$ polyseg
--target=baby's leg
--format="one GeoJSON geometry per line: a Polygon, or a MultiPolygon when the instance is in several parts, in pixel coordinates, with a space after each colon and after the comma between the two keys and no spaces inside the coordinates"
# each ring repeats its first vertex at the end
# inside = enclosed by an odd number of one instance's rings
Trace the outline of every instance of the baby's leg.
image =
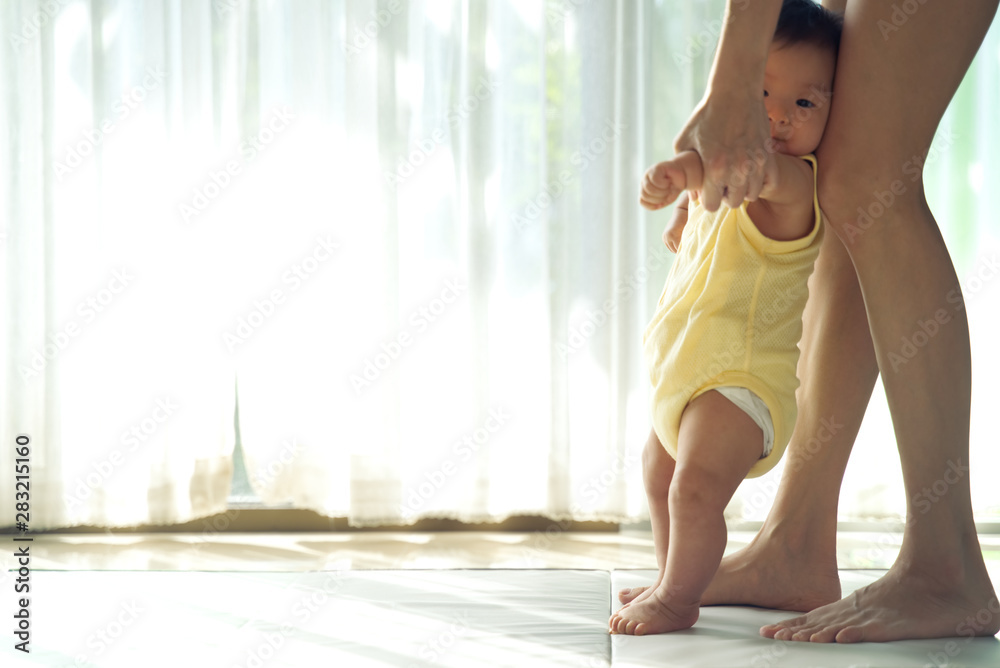
{"type": "Polygon", "coordinates": [[[678,440],[678,455],[669,490],[669,543],[663,575],[648,596],[638,598],[613,616],[610,623],[611,632],[641,635],[666,632],[688,628],[697,621],[701,598],[721,562],[727,538],[723,512],[733,494],[752,466],[762,455],[762,431],[745,412],[716,391],[709,391],[690,402],[682,415],[678,440]]]}
{"type": "Polygon", "coordinates": [[[652,587],[644,587],[642,593],[633,597],[635,603],[650,595],[662,581],[665,571],[669,540],[669,490],[675,467],[675,461],[662,445],[656,434],[652,429],[645,446],[642,457],[644,486],[646,491],[650,515],[656,560],[658,568],[658,576],[652,587]]]}

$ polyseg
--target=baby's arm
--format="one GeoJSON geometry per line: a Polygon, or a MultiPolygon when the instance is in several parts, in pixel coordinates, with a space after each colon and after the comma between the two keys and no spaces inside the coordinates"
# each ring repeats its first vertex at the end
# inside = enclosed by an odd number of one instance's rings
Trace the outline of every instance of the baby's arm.
{"type": "Polygon", "coordinates": [[[775,204],[793,204],[807,202],[812,203],[814,177],[812,167],[807,161],[794,156],[783,154],[774,154],[776,165],[775,178],[765,180],[759,197],[775,204]]]}
{"type": "Polygon", "coordinates": [[[648,169],[643,177],[640,199],[641,205],[650,210],[658,210],[670,204],[679,197],[684,190],[701,190],[704,176],[700,156],[694,151],[683,151],[672,160],[661,162],[648,169]]]}
{"type": "Polygon", "coordinates": [[[813,227],[815,218],[813,209],[814,179],[812,167],[808,162],[795,156],[774,154],[775,163],[774,178],[765,178],[759,200],[751,205],[750,215],[754,223],[765,236],[777,240],[788,240],[801,238],[808,234],[813,227]]]}

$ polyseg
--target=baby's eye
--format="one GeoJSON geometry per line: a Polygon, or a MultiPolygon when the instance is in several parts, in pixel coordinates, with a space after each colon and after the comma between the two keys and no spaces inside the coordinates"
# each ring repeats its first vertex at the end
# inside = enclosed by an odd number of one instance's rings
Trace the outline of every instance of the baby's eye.
{"type": "Polygon", "coordinates": [[[800,99],[795,102],[799,107],[806,108],[812,108],[816,106],[812,101],[805,99],[800,99]]]}
{"type": "Polygon", "coordinates": [[[764,96],[765,98],[768,97],[768,93],[767,90],[764,90],[764,96]]]}

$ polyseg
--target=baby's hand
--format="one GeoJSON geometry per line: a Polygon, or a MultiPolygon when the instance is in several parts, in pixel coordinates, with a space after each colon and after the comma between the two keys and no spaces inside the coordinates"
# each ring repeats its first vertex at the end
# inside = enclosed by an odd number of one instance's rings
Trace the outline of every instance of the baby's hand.
{"type": "Polygon", "coordinates": [[[672,203],[686,188],[686,176],[683,168],[674,161],[665,161],[657,164],[647,170],[643,178],[640,197],[640,202],[642,206],[650,210],[658,210],[672,203]]]}
{"type": "Polygon", "coordinates": [[[662,237],[665,244],[672,253],[677,253],[680,245],[681,238],[685,225],[686,221],[679,221],[675,219],[664,231],[662,237]]]}
{"type": "Polygon", "coordinates": [[[665,244],[671,252],[677,253],[679,248],[683,231],[688,221],[689,194],[685,193],[678,201],[674,211],[674,216],[664,230],[662,237],[665,244]]]}

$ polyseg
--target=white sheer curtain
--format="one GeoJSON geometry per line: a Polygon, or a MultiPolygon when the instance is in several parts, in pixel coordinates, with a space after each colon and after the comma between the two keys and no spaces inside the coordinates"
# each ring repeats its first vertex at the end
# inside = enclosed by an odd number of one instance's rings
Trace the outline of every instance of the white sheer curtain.
{"type": "MultiPolygon", "coordinates": [[[[32,438],[32,528],[179,522],[225,510],[235,442],[233,416],[238,391],[241,436],[251,482],[262,499],[349,518],[355,525],[406,522],[427,516],[483,521],[525,513],[561,518],[631,520],[645,515],[639,456],[648,428],[647,391],[639,341],[671,262],[659,239],[666,214],[643,215],[636,203],[638,177],[649,162],[671,153],[672,138],[701,95],[722,17],[722,2],[598,0],[402,0],[22,1],[0,4],[3,87],[0,194],[3,207],[1,454],[7,471],[18,433],[32,438]]],[[[961,146],[937,164],[951,176],[943,207],[971,200],[966,172],[982,192],[998,173],[986,110],[996,107],[996,39],[992,39],[960,123],[961,146]]],[[[853,515],[890,516],[903,508],[901,490],[852,470],[842,506],[853,515]]],[[[970,272],[984,243],[997,228],[982,206],[954,227],[970,272]]],[[[746,517],[763,515],[778,473],[741,490],[746,517]]],[[[998,496],[979,477],[977,511],[997,512],[998,496]]],[[[0,481],[0,513],[13,518],[11,475],[0,481]]],[[[891,433],[868,438],[893,456],[891,433]]],[[[995,326],[973,322],[979,340],[988,340],[995,326]]],[[[969,312],[993,303],[984,287],[969,312]]],[[[977,441],[974,455],[984,462],[994,450],[977,441]]]]}

